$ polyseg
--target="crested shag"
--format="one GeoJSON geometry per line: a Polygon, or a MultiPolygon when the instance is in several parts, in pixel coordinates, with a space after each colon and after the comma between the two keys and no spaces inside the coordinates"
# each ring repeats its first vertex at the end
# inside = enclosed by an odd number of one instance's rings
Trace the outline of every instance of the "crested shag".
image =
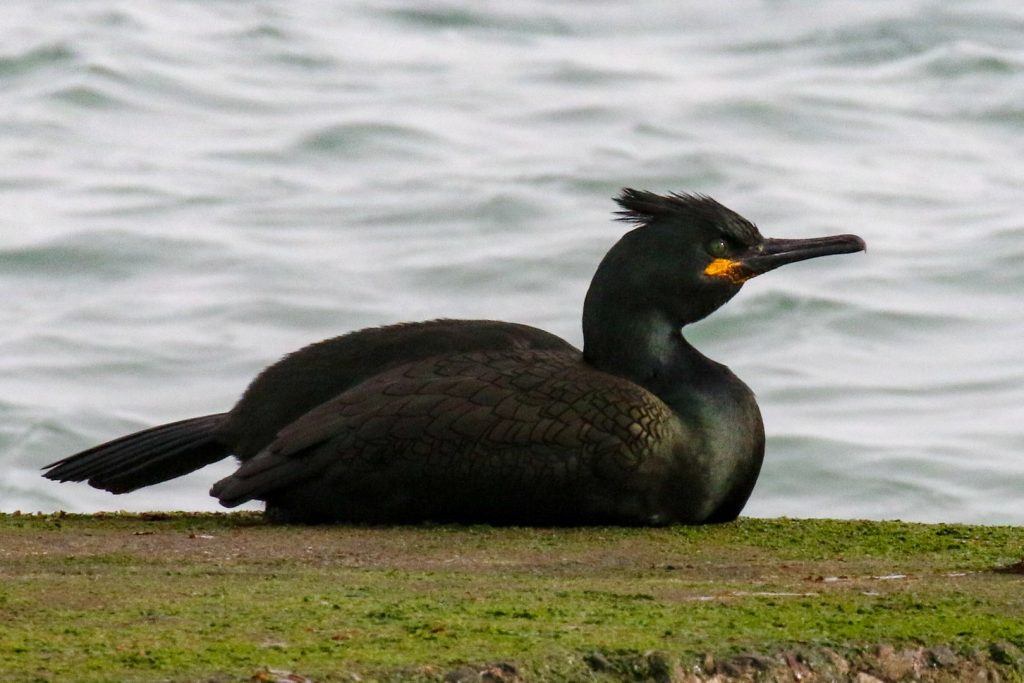
{"type": "Polygon", "coordinates": [[[705,195],[651,193],[626,188],[617,198],[620,219],[636,225],[609,250],[597,269],[583,305],[583,352],[557,337],[534,327],[495,321],[439,320],[366,329],[309,345],[267,368],[251,383],[233,410],[158,426],[111,441],[48,465],[45,477],[60,481],[81,481],[120,494],[182,475],[234,454],[242,462],[237,471],[215,484],[210,492],[229,508],[251,500],[265,500],[268,519],[290,522],[412,522],[421,520],[521,524],[647,524],[724,522],[738,517],[754,486],[764,455],[764,425],[752,391],[726,367],[705,357],[684,339],[681,328],[714,312],[736,294],[746,280],[785,264],[820,256],[861,251],[866,244],[854,234],[807,239],[766,239],[751,222],[705,195]]]}

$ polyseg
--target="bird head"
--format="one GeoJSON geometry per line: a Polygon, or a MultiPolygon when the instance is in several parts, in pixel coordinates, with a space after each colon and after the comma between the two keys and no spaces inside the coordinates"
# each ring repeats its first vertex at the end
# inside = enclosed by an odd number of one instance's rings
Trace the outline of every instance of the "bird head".
{"type": "Polygon", "coordinates": [[[676,193],[665,195],[625,188],[616,200],[621,209],[618,213],[620,219],[638,226],[619,241],[599,268],[614,271],[623,288],[623,295],[635,298],[634,305],[649,305],[668,315],[672,323],[682,325],[703,318],[732,298],[747,280],[783,265],[821,256],[862,251],[866,245],[860,237],[848,234],[806,239],[766,239],[752,222],[707,196],[676,193]]]}

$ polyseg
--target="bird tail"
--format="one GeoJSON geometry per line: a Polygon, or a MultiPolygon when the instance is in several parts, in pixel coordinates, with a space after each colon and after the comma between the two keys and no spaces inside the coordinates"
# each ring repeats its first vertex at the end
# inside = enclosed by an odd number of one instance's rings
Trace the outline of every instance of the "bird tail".
{"type": "Polygon", "coordinates": [[[58,481],[87,481],[90,485],[116,494],[124,493],[181,476],[220,460],[228,455],[227,448],[216,440],[216,433],[226,414],[221,413],[188,419],[151,428],[116,439],[46,465],[44,477],[58,481]]]}

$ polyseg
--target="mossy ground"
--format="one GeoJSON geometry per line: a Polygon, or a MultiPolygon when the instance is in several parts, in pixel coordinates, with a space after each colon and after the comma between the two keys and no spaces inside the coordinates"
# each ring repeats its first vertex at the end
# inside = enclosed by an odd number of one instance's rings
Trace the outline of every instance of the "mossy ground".
{"type": "Polygon", "coordinates": [[[152,515],[0,515],[0,680],[244,680],[263,667],[292,670],[318,680],[435,678],[464,663],[514,662],[527,679],[652,676],[614,664],[651,651],[667,653],[672,661],[698,661],[705,652],[720,659],[742,652],[775,653],[826,647],[848,652],[885,642],[897,646],[944,646],[958,654],[1010,643],[1005,677],[1020,674],[1013,645],[1024,648],[1024,574],[994,571],[1024,558],[1024,530],[1018,528],[849,521],[748,519],[711,527],[542,529],[440,526],[390,527],[304,527],[267,525],[253,514],[160,514],[152,515]]]}

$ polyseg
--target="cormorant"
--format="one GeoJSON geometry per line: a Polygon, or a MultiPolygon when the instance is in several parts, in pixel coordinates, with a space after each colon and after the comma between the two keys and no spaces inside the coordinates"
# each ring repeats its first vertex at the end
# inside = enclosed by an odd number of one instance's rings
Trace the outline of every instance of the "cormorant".
{"type": "Polygon", "coordinates": [[[111,441],[48,465],[47,479],[83,482],[119,494],[180,476],[233,454],[242,462],[236,472],[216,483],[210,492],[229,508],[251,500],[265,500],[268,519],[289,522],[464,522],[534,524],[647,524],[724,522],[738,517],[754,486],[765,450],[762,420],[752,391],[725,366],[706,358],[683,338],[681,327],[706,317],[734,296],[746,280],[782,265],[819,256],[864,251],[864,242],[854,234],[808,239],[765,239],[751,222],[705,195],[624,190],[617,198],[619,219],[635,224],[608,252],[597,269],[583,305],[583,352],[558,337],[530,326],[496,321],[439,320],[366,329],[309,345],[262,371],[231,411],[162,425],[111,441]]]}

